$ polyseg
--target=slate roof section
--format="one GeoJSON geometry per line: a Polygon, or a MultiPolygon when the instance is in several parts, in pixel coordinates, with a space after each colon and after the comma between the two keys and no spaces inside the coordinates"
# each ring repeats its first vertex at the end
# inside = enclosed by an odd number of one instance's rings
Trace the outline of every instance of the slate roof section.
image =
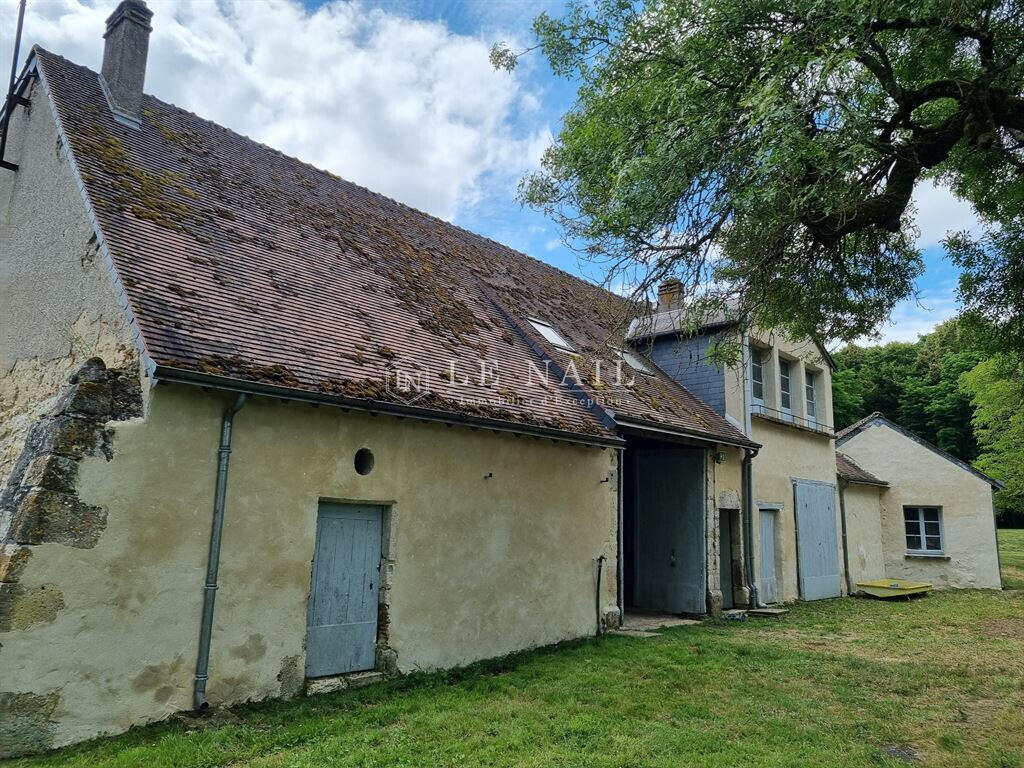
{"type": "Polygon", "coordinates": [[[856,435],[873,426],[886,426],[986,482],[995,488],[1002,489],[1005,485],[1000,481],[990,477],[974,468],[969,464],[951,455],[915,434],[903,428],[887,418],[880,412],[876,411],[840,431],[836,436],[836,447],[838,447],[856,435]]]}
{"type": "Polygon", "coordinates": [[[158,374],[192,376],[367,403],[398,404],[474,420],[615,440],[613,414],[650,421],[667,429],[737,444],[756,445],[699,399],[660,372],[631,384],[599,386],[582,375],[577,386],[563,387],[558,364],[544,376],[530,376],[529,365],[543,371],[546,359],[565,357],[545,343],[526,321],[531,316],[550,322],[581,351],[576,363],[612,356],[608,344],[622,338],[629,309],[622,298],[518,252],[345,181],[148,95],[144,97],[141,131],[127,128],[113,120],[95,72],[35,47],[33,53],[141,337],[141,345],[158,374]],[[426,392],[400,393],[390,386],[394,370],[425,385],[426,392]],[[496,365],[500,384],[480,375],[481,358],[496,365]],[[615,403],[603,407],[585,401],[605,398],[615,403]]]}
{"type": "Polygon", "coordinates": [[[836,455],[837,469],[837,473],[839,477],[849,482],[862,484],[875,485],[885,487],[889,486],[888,482],[878,478],[858,465],[849,457],[837,451],[836,455]]]}

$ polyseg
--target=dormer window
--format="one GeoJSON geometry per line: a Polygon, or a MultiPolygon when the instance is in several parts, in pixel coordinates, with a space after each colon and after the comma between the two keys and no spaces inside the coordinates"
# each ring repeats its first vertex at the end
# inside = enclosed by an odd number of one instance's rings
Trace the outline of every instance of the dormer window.
{"type": "Polygon", "coordinates": [[[540,335],[546,340],[561,349],[572,352],[576,349],[551,325],[541,320],[530,318],[529,322],[540,335]]]}
{"type": "Polygon", "coordinates": [[[815,381],[816,377],[814,371],[805,371],[805,395],[807,418],[812,422],[817,420],[816,393],[815,381]]]}
{"type": "Polygon", "coordinates": [[[790,361],[779,358],[780,392],[780,408],[786,412],[791,412],[792,408],[791,397],[791,366],[790,361]]]}
{"type": "Polygon", "coordinates": [[[750,349],[751,372],[752,388],[752,398],[755,403],[762,405],[764,404],[764,369],[763,352],[760,348],[752,347],[750,349]]]}

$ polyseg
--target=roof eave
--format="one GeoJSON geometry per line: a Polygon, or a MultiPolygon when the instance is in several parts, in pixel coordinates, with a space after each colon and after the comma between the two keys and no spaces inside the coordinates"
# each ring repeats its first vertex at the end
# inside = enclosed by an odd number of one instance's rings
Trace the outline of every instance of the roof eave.
{"type": "Polygon", "coordinates": [[[675,436],[708,443],[725,445],[757,451],[763,446],[757,442],[727,437],[712,433],[686,429],[635,418],[625,417],[617,414],[615,418],[618,426],[623,429],[658,433],[666,435],[675,436]]]}
{"type": "Polygon", "coordinates": [[[364,412],[491,430],[599,447],[622,447],[626,441],[616,436],[603,437],[576,432],[432,409],[398,403],[361,399],[208,374],[165,366],[156,365],[150,370],[154,382],[176,383],[233,392],[240,392],[291,401],[326,405],[364,412]]]}

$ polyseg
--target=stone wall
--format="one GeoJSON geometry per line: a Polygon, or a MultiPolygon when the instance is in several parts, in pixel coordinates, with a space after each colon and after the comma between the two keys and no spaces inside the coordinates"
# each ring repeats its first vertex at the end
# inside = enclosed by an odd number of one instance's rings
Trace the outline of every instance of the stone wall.
{"type": "MultiPolygon", "coordinates": [[[[616,603],[616,451],[491,432],[259,398],[249,401],[235,418],[208,694],[214,706],[297,694],[304,685],[306,620],[319,502],[378,503],[386,508],[381,584],[386,626],[379,667],[403,673],[454,666],[596,632],[596,558],[605,556],[600,604],[608,613],[616,603]],[[373,471],[363,476],[354,469],[354,454],[364,447],[376,456],[373,471]]],[[[190,387],[163,384],[149,392],[145,418],[78,426],[72,433],[93,435],[77,464],[74,501],[92,522],[89,529],[43,535],[68,542],[32,544],[29,558],[16,564],[21,607],[0,634],[3,692],[22,747],[57,746],[190,710],[212,511],[220,422],[228,397],[190,387]]],[[[57,424],[67,414],[53,413],[46,418],[57,424]]]]}
{"type": "Polygon", "coordinates": [[[886,577],[925,581],[937,587],[996,588],[1001,587],[991,487],[987,482],[913,439],[883,424],[875,424],[855,433],[843,442],[840,449],[866,470],[891,483],[882,495],[881,532],[886,577]],[[907,552],[904,521],[904,506],[931,506],[941,508],[944,551],[940,556],[923,556],[907,552]]]}
{"type": "Polygon", "coordinates": [[[100,251],[45,94],[37,81],[29,88],[30,107],[14,109],[6,158],[21,165],[17,173],[0,169],[0,304],[3,308],[3,320],[0,324],[0,489],[20,454],[31,425],[50,408],[62,384],[85,360],[98,355],[110,368],[127,369],[137,367],[138,351],[107,265],[100,251]]]}
{"type": "MultiPolygon", "coordinates": [[[[12,663],[2,649],[8,633],[22,632],[38,625],[52,624],[67,606],[63,584],[50,582],[23,584],[21,579],[37,550],[46,544],[87,550],[95,547],[106,525],[106,507],[81,500],[77,487],[80,461],[92,457],[112,460],[113,422],[137,418],[142,414],[142,399],[137,371],[107,370],[102,360],[94,357],[80,367],[61,391],[52,409],[31,426],[23,451],[14,464],[5,487],[0,492],[0,664],[12,663]]],[[[42,694],[18,691],[0,691],[0,758],[38,750],[49,745],[56,729],[55,710],[60,697],[55,691],[42,694]]],[[[35,649],[42,663],[47,649],[43,645],[35,649]]]]}

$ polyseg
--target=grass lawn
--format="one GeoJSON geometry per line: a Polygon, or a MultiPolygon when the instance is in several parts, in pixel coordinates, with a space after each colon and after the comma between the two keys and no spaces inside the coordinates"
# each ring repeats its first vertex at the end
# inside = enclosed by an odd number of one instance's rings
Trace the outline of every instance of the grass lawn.
{"type": "Polygon", "coordinates": [[[176,720],[20,763],[35,766],[460,766],[888,766],[909,765],[884,749],[913,747],[928,766],[1024,766],[1024,591],[938,593],[917,601],[889,603],[852,599],[798,605],[782,620],[716,623],[667,630],[652,640],[611,636],[527,654],[455,673],[408,678],[353,692],[245,707],[215,717],[210,725],[176,720]]]}
{"type": "Polygon", "coordinates": [[[1005,589],[1024,589],[1024,529],[999,529],[998,534],[1000,556],[1004,585],[1005,589]]]}

